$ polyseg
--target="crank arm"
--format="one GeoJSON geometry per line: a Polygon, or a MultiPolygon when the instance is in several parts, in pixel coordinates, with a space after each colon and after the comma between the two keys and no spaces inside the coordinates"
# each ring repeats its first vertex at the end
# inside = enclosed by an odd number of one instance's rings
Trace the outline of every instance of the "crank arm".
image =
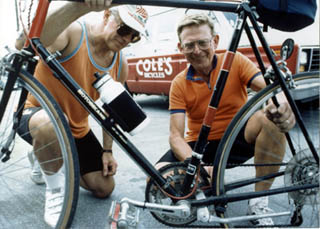
{"type": "Polygon", "coordinates": [[[136,207],[146,209],[152,212],[162,213],[168,215],[185,218],[189,216],[190,216],[191,212],[190,204],[186,201],[179,201],[176,206],[158,204],[145,202],[140,201],[132,200],[128,198],[123,198],[120,202],[121,205],[127,203],[132,205],[136,207]]]}
{"type": "Polygon", "coordinates": [[[121,229],[136,228],[138,227],[139,219],[139,215],[140,213],[139,208],[147,209],[152,212],[156,212],[183,218],[190,216],[191,212],[190,210],[190,206],[187,201],[180,201],[177,206],[172,206],[157,204],[138,201],[132,200],[128,198],[123,198],[120,202],[114,201],[112,202],[108,216],[109,220],[110,228],[117,228],[121,229]]]}

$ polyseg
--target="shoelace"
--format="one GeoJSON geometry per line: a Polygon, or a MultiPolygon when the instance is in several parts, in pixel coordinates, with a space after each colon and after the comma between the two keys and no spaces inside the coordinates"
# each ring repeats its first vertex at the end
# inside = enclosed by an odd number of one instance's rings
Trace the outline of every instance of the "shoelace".
{"type": "MultiPolygon", "coordinates": [[[[259,218],[261,219],[256,219],[251,221],[252,224],[256,225],[265,226],[263,225],[268,226],[272,226],[273,224],[273,220],[270,218],[259,218]]],[[[262,207],[257,207],[256,211],[252,211],[252,214],[257,215],[261,214],[272,213],[273,211],[273,210],[267,207],[263,206],[264,207],[260,206],[262,207]]]]}
{"type": "Polygon", "coordinates": [[[273,210],[267,207],[259,207],[258,210],[259,208],[259,212],[266,213],[272,213],[273,211],[273,210]]]}

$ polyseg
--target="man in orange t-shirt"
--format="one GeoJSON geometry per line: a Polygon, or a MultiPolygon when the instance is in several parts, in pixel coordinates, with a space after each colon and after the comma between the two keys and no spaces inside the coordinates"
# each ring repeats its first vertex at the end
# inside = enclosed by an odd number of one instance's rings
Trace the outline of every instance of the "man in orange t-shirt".
{"type": "MultiPolygon", "coordinates": [[[[178,48],[185,56],[190,65],[175,77],[171,85],[169,100],[170,120],[170,134],[169,141],[171,149],[157,162],[156,167],[159,168],[171,162],[183,161],[191,157],[194,146],[197,140],[212,93],[216,83],[223,59],[226,54],[215,54],[220,37],[215,33],[213,24],[209,17],[203,14],[187,15],[179,22],[177,30],[179,39],[178,48]],[[185,137],[185,117],[187,117],[188,130],[185,137]]],[[[231,156],[228,162],[237,164],[242,163],[253,157],[257,163],[266,161],[281,162],[285,151],[285,137],[283,133],[292,128],[295,123],[295,118],[287,102],[283,100],[277,109],[271,102],[265,109],[257,112],[250,118],[240,133],[231,151],[231,156]],[[276,140],[277,144],[265,136],[266,132],[271,132],[276,140]],[[264,156],[261,149],[274,153],[274,155],[264,156]]],[[[218,144],[232,118],[247,101],[247,86],[257,92],[265,87],[265,82],[258,68],[246,57],[239,53],[235,53],[231,69],[208,137],[208,143],[205,147],[202,160],[209,163],[213,162],[218,144]]],[[[250,200],[249,209],[249,214],[262,214],[269,211],[267,197],[250,200]]],[[[253,223],[259,226],[274,225],[271,218],[260,218],[253,223]]],[[[255,186],[256,191],[266,190],[270,188],[272,181],[268,182],[258,182],[255,186]]],[[[256,167],[256,175],[260,176],[270,173],[269,168],[256,167]]],[[[210,174],[212,167],[208,169],[210,174]]]]}
{"type": "MultiPolygon", "coordinates": [[[[60,51],[59,62],[94,101],[99,98],[99,94],[92,84],[95,80],[94,73],[99,72],[109,72],[113,79],[122,83],[127,79],[128,71],[127,62],[121,51],[126,46],[139,40],[141,34],[145,35],[145,27],[148,16],[146,11],[143,7],[134,5],[122,5],[114,8],[108,9],[111,5],[111,0],[101,1],[89,1],[85,3],[69,2],[53,11],[47,18],[40,38],[43,44],[52,52],[60,51]],[[76,21],[79,17],[90,12],[105,10],[102,18],[94,23],[76,21]]],[[[88,113],[80,104],[61,84],[53,75],[44,62],[40,61],[35,71],[36,78],[48,89],[60,106],[66,116],[76,143],[80,166],[80,185],[99,198],[109,197],[115,186],[114,178],[117,168],[117,163],[112,154],[112,138],[104,130],[102,146],[91,130],[88,121],[88,113]]],[[[25,107],[19,129],[20,136],[33,145],[36,156],[41,165],[42,172],[46,185],[45,221],[54,228],[62,208],[64,184],[60,175],[64,173],[63,167],[57,160],[50,162],[50,156],[59,153],[58,148],[53,144],[48,147],[44,147],[48,143],[47,139],[52,139],[53,127],[44,125],[48,119],[45,111],[41,109],[40,105],[35,98],[29,95],[25,107]]]]}

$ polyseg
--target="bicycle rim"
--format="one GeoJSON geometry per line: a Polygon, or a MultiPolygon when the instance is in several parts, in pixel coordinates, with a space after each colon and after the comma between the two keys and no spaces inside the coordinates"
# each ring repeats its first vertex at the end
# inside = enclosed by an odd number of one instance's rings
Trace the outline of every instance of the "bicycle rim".
{"type": "MultiPolygon", "coordinates": [[[[41,125],[44,127],[51,125],[54,130],[55,140],[46,142],[41,148],[36,149],[24,140],[16,133],[14,139],[9,139],[13,129],[13,119],[16,110],[23,109],[17,105],[22,90],[17,90],[13,91],[6,109],[4,117],[0,125],[0,149],[4,151],[6,143],[10,142],[9,150],[12,150],[11,157],[8,161],[4,162],[0,161],[0,205],[1,227],[8,228],[42,228],[47,227],[44,218],[45,192],[46,184],[36,185],[31,179],[32,161],[34,162],[34,153],[38,150],[44,151],[48,147],[53,150],[52,146],[56,145],[61,154],[57,153],[56,159],[51,157],[50,161],[42,161],[41,164],[51,163],[55,161],[61,162],[64,171],[62,181],[64,184],[64,195],[62,208],[56,228],[64,228],[70,226],[74,215],[78,199],[79,183],[79,172],[77,154],[73,139],[66,120],[60,108],[53,98],[44,87],[27,72],[22,72],[18,79],[19,87],[27,90],[29,94],[32,94],[40,104],[50,121],[41,125]]],[[[33,174],[33,180],[42,176],[38,174],[33,174]]],[[[3,91],[0,91],[0,98],[1,100],[3,91]]]]}
{"type": "MultiPolygon", "coordinates": [[[[264,155],[280,160],[280,165],[279,172],[283,172],[283,174],[275,177],[273,183],[269,178],[263,181],[272,185],[270,190],[287,187],[295,187],[298,185],[317,184],[317,188],[282,193],[268,196],[268,207],[272,209],[277,215],[277,217],[271,217],[275,226],[304,227],[312,227],[319,228],[319,166],[315,161],[300,129],[297,123],[294,128],[289,131],[289,134],[296,152],[294,157],[286,140],[285,154],[282,160],[278,153],[274,152],[277,147],[281,145],[274,133],[267,133],[268,144],[272,145],[271,150],[259,149],[256,143],[255,151],[260,150],[264,155]],[[297,213],[301,213],[304,222],[301,222],[301,217],[296,218],[297,213]],[[286,211],[287,215],[279,216],[286,211]],[[296,210],[302,208],[301,212],[296,210]]],[[[228,160],[231,148],[241,128],[246,124],[247,120],[269,100],[272,96],[281,92],[280,85],[270,85],[251,99],[248,102],[235,117],[230,124],[222,140],[218,150],[220,156],[215,169],[214,179],[217,195],[254,192],[254,183],[248,185],[240,184],[240,182],[251,180],[255,178],[256,170],[258,166],[252,157],[242,165],[231,168],[227,168],[228,164],[228,160]]],[[[319,112],[319,84],[320,86],[319,71],[314,73],[300,74],[295,76],[296,88],[290,90],[296,102],[312,141],[319,156],[319,123],[320,119],[319,112]],[[311,99],[306,97],[304,93],[312,93],[316,96],[311,99]]],[[[224,218],[247,216],[248,212],[248,200],[243,200],[230,203],[226,203],[221,206],[224,211],[216,213],[221,217],[224,218]]],[[[257,221],[245,220],[245,221],[221,224],[225,227],[243,227],[254,226],[257,221]]],[[[270,168],[276,168],[276,162],[270,163],[265,161],[261,165],[266,172],[270,168]]],[[[275,174],[276,172],[265,173],[268,174],[275,174]]]]}

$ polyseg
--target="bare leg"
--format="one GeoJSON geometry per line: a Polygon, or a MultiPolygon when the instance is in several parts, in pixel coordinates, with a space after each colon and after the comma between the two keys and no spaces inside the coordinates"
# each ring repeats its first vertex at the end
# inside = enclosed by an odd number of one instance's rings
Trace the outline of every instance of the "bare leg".
{"type": "Polygon", "coordinates": [[[50,175],[57,172],[61,168],[63,161],[61,158],[61,153],[58,141],[49,118],[46,114],[44,110],[40,110],[34,114],[31,118],[29,122],[29,127],[31,135],[33,139],[33,146],[35,154],[40,164],[42,169],[46,173],[44,174],[50,175]]]}
{"type": "Polygon", "coordinates": [[[81,187],[82,187],[87,190],[92,192],[93,195],[98,198],[105,198],[111,195],[112,191],[114,190],[115,184],[114,177],[112,176],[102,176],[102,171],[94,171],[96,172],[91,172],[86,174],[81,177],[80,183],[81,187]]]}
{"type": "MultiPolygon", "coordinates": [[[[29,123],[29,127],[33,141],[33,146],[35,154],[40,164],[42,169],[46,175],[53,175],[62,167],[63,161],[61,157],[61,153],[58,141],[52,126],[48,117],[44,111],[40,110],[41,111],[35,113],[31,118],[29,123]]],[[[103,177],[101,171],[97,171],[86,174],[82,177],[80,181],[80,185],[84,188],[92,192],[94,196],[100,198],[104,198],[109,196],[112,192],[115,186],[114,178],[111,176],[103,177]]]]}
{"type": "Polygon", "coordinates": [[[44,110],[40,110],[33,115],[30,119],[29,124],[29,128],[33,141],[33,149],[36,156],[40,164],[42,170],[44,174],[44,179],[46,184],[45,201],[45,208],[44,219],[46,223],[52,227],[55,227],[59,219],[63,204],[64,199],[65,187],[65,181],[64,173],[63,160],[61,156],[61,152],[58,140],[55,134],[54,128],[49,118],[44,110]]]}
{"type": "MultiPolygon", "coordinates": [[[[257,111],[249,120],[245,132],[245,139],[250,143],[255,142],[255,154],[254,159],[255,163],[278,163],[282,162],[283,157],[285,153],[286,141],[285,135],[279,131],[279,129],[269,120],[266,117],[262,111],[257,111]]],[[[256,167],[256,175],[257,177],[277,172],[279,170],[279,166],[267,166],[265,167],[256,167]]],[[[255,185],[255,190],[257,191],[266,190],[270,189],[274,179],[270,179],[265,181],[260,182],[255,185]]]]}

